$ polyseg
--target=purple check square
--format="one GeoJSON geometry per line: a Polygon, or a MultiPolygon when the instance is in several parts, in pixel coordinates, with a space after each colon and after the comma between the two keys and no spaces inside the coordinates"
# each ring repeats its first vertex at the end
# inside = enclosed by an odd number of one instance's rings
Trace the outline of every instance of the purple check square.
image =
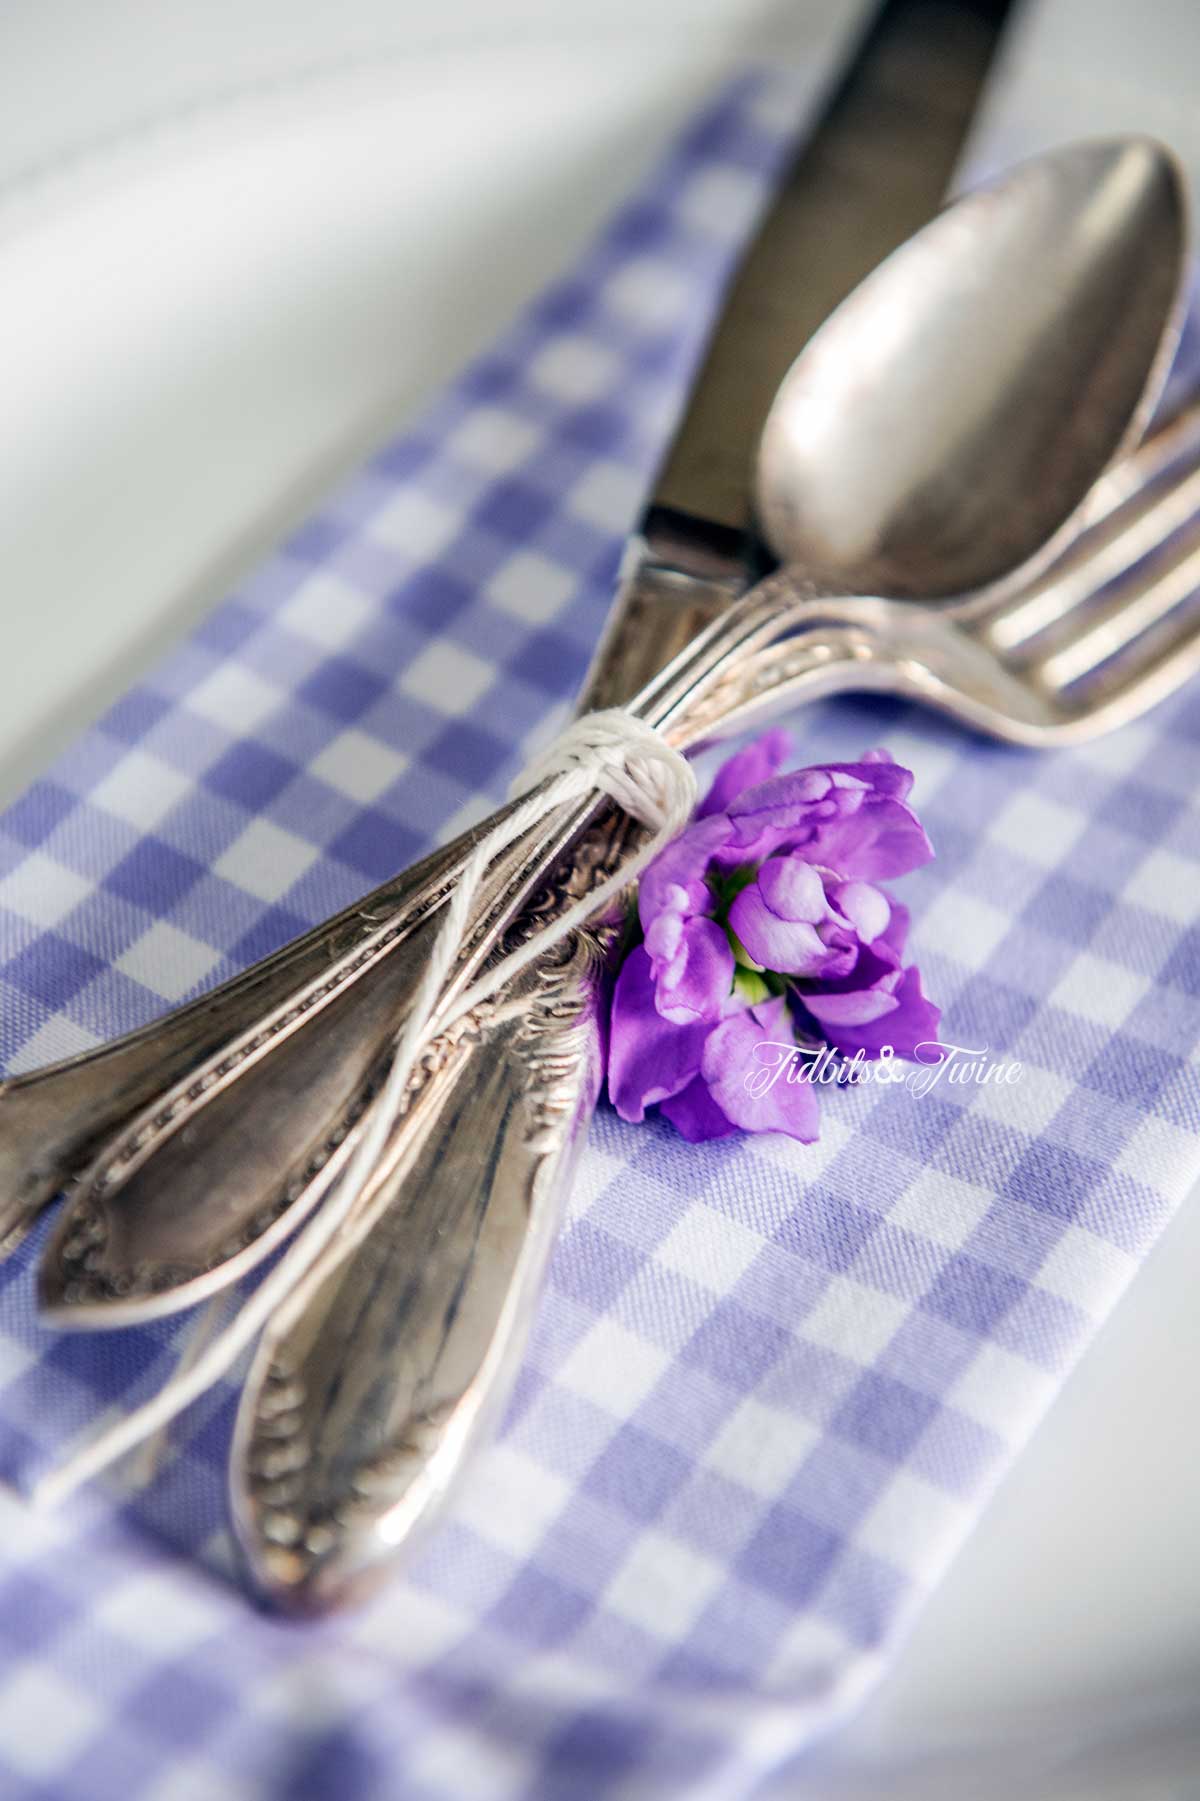
{"type": "Polygon", "coordinates": [[[692,1460],[682,1452],[632,1422],[623,1425],[588,1472],[584,1486],[587,1493],[645,1524],[657,1518],[691,1474],[692,1460]]]}
{"type": "Polygon", "coordinates": [[[1089,1195],[1106,1177],[1106,1168],[1099,1161],[1047,1140],[1039,1140],[1028,1147],[1004,1184],[1004,1194],[1029,1207],[1068,1222],[1075,1219],[1083,1209],[1089,1195]]]}
{"type": "Polygon", "coordinates": [[[574,1632],[594,1605],[586,1593],[551,1577],[530,1566],[522,1570],[489,1613],[490,1623],[513,1639],[533,1649],[544,1651],[560,1644],[574,1632]]]}
{"type": "Polygon", "coordinates": [[[851,1390],[831,1420],[831,1430],[885,1460],[898,1464],[908,1455],[939,1411],[939,1404],[936,1399],[877,1371],[867,1370],[851,1390]]]}
{"type": "Polygon", "coordinates": [[[51,780],[43,780],[34,783],[3,815],[4,829],[8,835],[31,849],[42,845],[60,823],[70,815],[78,803],[74,795],[51,780]]]}
{"type": "Polygon", "coordinates": [[[997,1269],[975,1257],[960,1253],[951,1257],[937,1277],[922,1304],[928,1310],[964,1331],[984,1336],[992,1332],[1001,1318],[1022,1299],[1027,1290],[1027,1283],[1017,1275],[997,1269]]]}
{"type": "Polygon", "coordinates": [[[717,1300],[702,1325],[683,1348],[681,1354],[683,1360],[707,1372],[735,1391],[758,1385],[790,1344],[790,1335],[784,1328],[751,1312],[734,1299],[717,1300]]]}
{"type": "Polygon", "coordinates": [[[55,932],[46,932],[11,956],[5,967],[5,977],[8,982],[48,1008],[63,1008],[96,977],[106,970],[107,964],[99,957],[55,932]]]}
{"type": "Polygon", "coordinates": [[[843,1534],[811,1520],[794,1507],[781,1501],[768,1511],[761,1527],[740,1554],[735,1568],[746,1583],[755,1585],[786,1606],[798,1609],[808,1604],[822,1587],[843,1545],[843,1534]]]}

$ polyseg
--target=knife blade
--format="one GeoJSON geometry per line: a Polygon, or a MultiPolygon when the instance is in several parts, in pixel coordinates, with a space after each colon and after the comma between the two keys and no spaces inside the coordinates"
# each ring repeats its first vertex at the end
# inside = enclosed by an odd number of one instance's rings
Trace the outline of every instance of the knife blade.
{"type": "MultiPolygon", "coordinates": [[[[526,1338],[534,1297],[601,1078],[599,1005],[603,935],[583,934],[563,953],[525,973],[496,1027],[462,1043],[405,1119],[392,1156],[348,1233],[285,1304],[261,1341],[239,1407],[231,1465],[231,1506],[250,1578],[265,1596],[291,1610],[323,1609],[373,1582],[437,1515],[505,1393],[526,1338]]],[[[888,0],[771,206],[732,290],[633,547],[613,614],[583,692],[584,707],[622,702],[750,582],[760,562],[750,502],[754,447],[779,379],[813,329],[877,261],[938,209],[1007,9],[997,0],[935,6],[931,0],[888,0]]]]}
{"type": "Polygon", "coordinates": [[[894,0],[878,12],[815,128],[800,148],[734,278],[693,391],[651,497],[643,532],[652,548],[662,542],[686,558],[688,544],[722,542],[754,565],[758,550],[750,534],[752,474],[761,430],[783,377],[802,345],[865,275],[937,212],[950,183],[1007,10],[1009,0],[894,0]]]}

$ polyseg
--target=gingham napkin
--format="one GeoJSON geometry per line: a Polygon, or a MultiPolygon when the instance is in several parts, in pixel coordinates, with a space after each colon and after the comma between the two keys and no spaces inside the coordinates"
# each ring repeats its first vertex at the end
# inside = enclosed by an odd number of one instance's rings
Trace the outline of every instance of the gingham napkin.
{"type": "MultiPolygon", "coordinates": [[[[917,772],[916,800],[939,856],[901,886],[917,922],[915,952],[953,1040],[1024,1064],[1018,1085],[928,1094],[859,1089],[828,1097],[816,1147],[761,1137],[690,1148],[662,1124],[629,1127],[600,1110],[502,1439],[480,1459],[451,1518],[406,1575],[363,1612],[310,1628],[262,1618],[219,1574],[230,1562],[222,1508],[231,1390],[192,1410],[151,1480],[120,1504],[97,1488],[46,1520],[6,1502],[0,1534],[0,1791],[24,1797],[190,1801],[339,1796],[339,1801],[706,1795],[739,1801],[862,1691],[1200,1166],[1200,1082],[1195,1061],[1200,985],[1200,716],[1194,691],[1096,746],[1048,757],[993,747],[902,704],[837,702],[795,717],[802,754],[840,760],[880,741],[917,772]]],[[[795,123],[796,97],[783,80],[743,80],[693,128],[585,258],[430,413],[343,489],[176,653],[71,749],[0,823],[0,992],[5,1066],[22,1070],[127,1029],[301,931],[502,797],[528,740],[576,688],[609,601],[617,560],[737,244],[748,230],[795,123]]],[[[0,1471],[16,1481],[98,1412],[148,1391],[172,1364],[177,1329],[54,1337],[33,1321],[32,1247],[0,1270],[0,1471]]]]}

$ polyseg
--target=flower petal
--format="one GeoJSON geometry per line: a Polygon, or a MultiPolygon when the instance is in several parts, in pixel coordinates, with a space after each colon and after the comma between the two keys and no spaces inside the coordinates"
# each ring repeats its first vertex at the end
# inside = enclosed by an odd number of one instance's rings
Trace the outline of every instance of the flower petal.
{"type": "Polygon", "coordinates": [[[877,1020],[896,1011],[898,1003],[893,994],[884,986],[831,993],[805,992],[804,1005],[821,1024],[832,1032],[842,1027],[858,1027],[877,1020]]]}
{"type": "Polygon", "coordinates": [[[850,880],[872,882],[905,874],[930,860],[934,854],[927,835],[913,811],[901,802],[886,798],[865,800],[851,812],[817,823],[808,855],[850,880]]]}
{"type": "Polygon", "coordinates": [[[914,780],[912,772],[897,763],[886,749],[878,748],[866,752],[857,763],[824,765],[831,773],[847,775],[870,786],[877,795],[885,795],[903,801],[911,790],[914,780]]]}
{"type": "Polygon", "coordinates": [[[799,1059],[789,1062],[784,1046],[795,1042],[787,1004],[781,999],[731,1017],[708,1034],[702,1058],[702,1076],[722,1114],[746,1131],[778,1131],[810,1144],[819,1134],[819,1104],[813,1083],[787,1080],[805,1066],[799,1059]],[[772,1044],[781,1048],[763,1058],[761,1047],[772,1044]]]}
{"type": "Polygon", "coordinates": [[[685,922],[680,947],[666,966],[653,965],[657,1008],[664,1019],[680,1024],[688,1024],[700,1019],[712,1021],[719,1017],[732,985],[735,960],[725,932],[715,921],[705,917],[693,917],[685,922]]]}
{"type": "Polygon", "coordinates": [[[681,1026],[667,1022],[656,1009],[650,959],[640,945],[629,954],[617,978],[613,998],[607,1072],[609,1096],[620,1117],[635,1122],[643,1120],[645,1108],[679,1093],[698,1074],[708,1027],[704,1025],[681,1026]]]}
{"type": "MultiPolygon", "coordinates": [[[[901,973],[891,993],[893,1007],[873,1020],[836,1024],[825,1021],[828,1038],[843,1054],[852,1055],[860,1049],[867,1058],[877,1057],[884,1046],[890,1047],[897,1057],[911,1061],[932,1061],[926,1049],[918,1058],[918,1048],[931,1046],[937,1042],[941,1010],[922,994],[918,968],[911,966],[901,973]]],[[[812,997],[805,997],[810,1007],[812,997]]]]}
{"type": "Polygon", "coordinates": [[[644,931],[649,931],[655,918],[662,912],[700,914],[709,910],[714,902],[704,878],[710,862],[731,835],[729,821],[723,813],[691,825],[677,838],[665,847],[641,875],[638,886],[639,915],[644,931]]]}
{"type": "Polygon", "coordinates": [[[756,881],[739,892],[730,909],[729,923],[744,947],[760,966],[785,974],[818,977],[831,961],[831,952],[811,923],[782,919],[769,908],[756,881]]]}
{"type": "Polygon", "coordinates": [[[823,882],[817,869],[799,855],[773,857],[764,862],[758,872],[757,884],[769,909],[780,918],[793,921],[806,921],[816,926],[825,918],[829,910],[823,882]]]}
{"type": "Polygon", "coordinates": [[[663,1102],[661,1112],[688,1142],[699,1143],[729,1135],[739,1129],[724,1114],[701,1077],[697,1076],[683,1091],[663,1102]]]}
{"type": "Polygon", "coordinates": [[[793,735],[784,728],[774,728],[726,760],[719,769],[710,788],[697,808],[696,817],[702,819],[718,812],[723,812],[747,789],[761,783],[775,773],[793,750],[793,735]]]}
{"type": "Polygon", "coordinates": [[[871,884],[859,881],[843,882],[833,890],[832,901],[853,926],[863,943],[871,943],[884,933],[890,923],[891,909],[888,896],[871,884]]]}
{"type": "Polygon", "coordinates": [[[910,924],[910,914],[908,908],[889,897],[891,909],[891,916],[883,934],[875,941],[872,947],[877,953],[886,946],[888,951],[894,954],[897,966],[902,955],[907,938],[910,924]]]}

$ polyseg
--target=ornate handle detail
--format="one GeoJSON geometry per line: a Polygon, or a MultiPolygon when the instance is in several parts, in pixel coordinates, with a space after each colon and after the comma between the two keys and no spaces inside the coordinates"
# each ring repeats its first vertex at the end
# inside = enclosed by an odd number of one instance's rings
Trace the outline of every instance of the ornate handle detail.
{"type": "Polygon", "coordinates": [[[426,1114],[429,1125],[406,1133],[403,1149],[355,1222],[352,1247],[318,1268],[278,1314],[258,1347],[240,1405],[231,1463],[231,1502],[236,1529],[254,1586],[291,1611],[323,1610],[368,1586],[439,1511],[465,1459],[495,1418],[519,1363],[540,1278],[557,1229],[560,1208],[599,1087],[602,1063],[595,992],[602,978],[602,944],[582,933],[558,965],[535,965],[520,984],[519,1009],[449,1066],[426,1114]]]}
{"type": "MultiPolygon", "coordinates": [[[[536,962],[512,995],[496,1000],[504,1022],[463,1047],[430,1109],[437,1116],[399,1156],[356,1222],[350,1245],[333,1246],[265,1333],[240,1403],[231,1471],[233,1515],[251,1581],[278,1606],[305,1613],[337,1604],[378,1578],[439,1510],[515,1374],[531,1320],[536,1289],[598,1093],[601,1065],[603,962],[617,932],[612,921],[577,936],[573,953],[536,962]]],[[[519,924],[565,907],[598,859],[611,859],[616,813],[597,826],[519,924]]],[[[810,685],[827,692],[833,666],[848,676],[855,656],[805,655],[802,638],[789,647],[785,666],[792,699],[810,685]]],[[[751,661],[741,682],[737,665],[718,692],[730,712],[759,705],[766,684],[764,669],[751,661]]],[[[678,724],[687,738],[714,730],[723,718],[715,698],[678,724]]]]}

